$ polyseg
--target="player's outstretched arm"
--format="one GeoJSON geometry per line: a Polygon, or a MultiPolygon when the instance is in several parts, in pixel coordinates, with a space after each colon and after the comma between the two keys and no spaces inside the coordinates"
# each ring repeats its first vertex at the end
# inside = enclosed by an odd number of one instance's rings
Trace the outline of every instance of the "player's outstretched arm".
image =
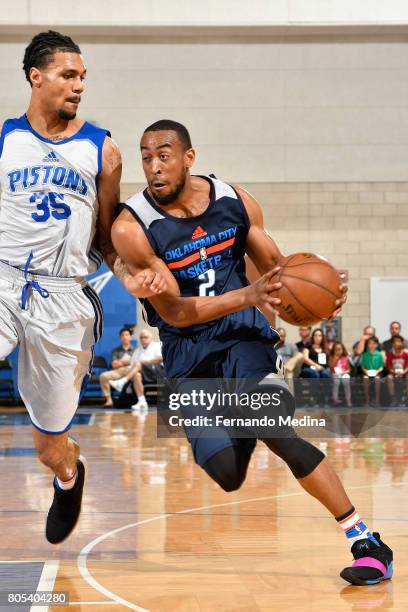
{"type": "Polygon", "coordinates": [[[161,317],[169,324],[180,328],[207,322],[244,309],[250,306],[278,305],[279,301],[270,294],[280,288],[280,283],[270,282],[274,272],[269,272],[252,285],[219,296],[197,297],[181,297],[178,283],[163,261],[156,256],[139,224],[127,210],[122,212],[112,227],[112,240],[116,250],[127,269],[127,274],[123,281],[128,290],[135,295],[140,295],[140,285],[138,277],[144,269],[148,269],[165,281],[166,287],[160,294],[149,297],[150,302],[161,317]]]}
{"type": "MultiPolygon", "coordinates": [[[[261,275],[272,269],[273,267],[278,266],[283,256],[275,242],[269,235],[265,229],[262,210],[260,205],[254,197],[241,187],[237,186],[236,189],[241,197],[247,212],[250,222],[250,227],[247,238],[246,245],[247,253],[261,275]]],[[[336,301],[336,308],[330,318],[333,318],[338,315],[347,298],[347,287],[341,285],[340,289],[344,295],[336,301]]]]}
{"type": "MultiPolygon", "coordinates": [[[[125,277],[129,276],[128,272],[118,256],[112,243],[111,234],[112,227],[116,214],[116,208],[120,201],[120,183],[122,168],[121,154],[118,145],[109,137],[105,137],[102,153],[102,169],[99,178],[98,189],[99,211],[96,235],[97,244],[108,266],[122,282],[125,277]]],[[[165,287],[164,280],[150,270],[142,270],[133,281],[135,294],[140,297],[148,297],[161,292],[165,287]],[[136,279],[138,283],[138,290],[136,291],[136,279]]]]}

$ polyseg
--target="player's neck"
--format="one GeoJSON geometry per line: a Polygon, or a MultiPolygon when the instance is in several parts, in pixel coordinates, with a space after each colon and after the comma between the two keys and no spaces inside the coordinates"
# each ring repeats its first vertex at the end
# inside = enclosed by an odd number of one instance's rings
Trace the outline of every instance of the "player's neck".
{"type": "Polygon", "coordinates": [[[52,140],[58,141],[74,134],[79,130],[83,123],[83,121],[77,118],[70,120],[60,118],[57,112],[53,113],[43,111],[42,109],[30,102],[26,115],[26,116],[32,128],[40,134],[52,140]]]}
{"type": "Polygon", "coordinates": [[[191,210],[191,206],[194,201],[195,193],[191,181],[191,177],[187,176],[182,192],[179,194],[177,198],[170,206],[174,206],[175,209],[180,209],[188,212],[191,210]]]}
{"type": "Polygon", "coordinates": [[[206,180],[196,176],[192,177],[188,174],[182,191],[174,201],[167,205],[160,205],[160,203],[156,201],[156,203],[166,212],[177,217],[185,218],[197,216],[203,213],[209,205],[209,199],[210,187],[206,180]]]}

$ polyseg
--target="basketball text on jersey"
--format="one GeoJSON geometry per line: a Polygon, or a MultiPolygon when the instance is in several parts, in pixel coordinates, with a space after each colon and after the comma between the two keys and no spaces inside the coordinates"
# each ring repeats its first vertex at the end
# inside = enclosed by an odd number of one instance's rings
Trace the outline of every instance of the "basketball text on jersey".
{"type": "Polygon", "coordinates": [[[234,244],[237,231],[237,226],[233,226],[221,231],[206,236],[197,240],[185,243],[178,247],[172,249],[165,252],[165,257],[168,267],[176,278],[193,278],[202,274],[208,270],[216,268],[222,261],[223,255],[231,256],[231,248],[234,244]]]}
{"type": "Polygon", "coordinates": [[[78,172],[71,168],[60,165],[56,166],[48,165],[36,165],[18,169],[14,169],[7,173],[9,181],[9,188],[12,193],[15,193],[17,187],[27,190],[33,187],[51,185],[64,188],[81,195],[86,195],[88,191],[88,186],[85,180],[78,172]]]}

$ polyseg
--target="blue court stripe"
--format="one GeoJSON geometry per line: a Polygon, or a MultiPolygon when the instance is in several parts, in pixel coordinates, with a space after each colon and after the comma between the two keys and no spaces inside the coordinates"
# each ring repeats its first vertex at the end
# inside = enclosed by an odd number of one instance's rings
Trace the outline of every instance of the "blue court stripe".
{"type": "MultiPolygon", "coordinates": [[[[44,561],[23,561],[15,563],[12,561],[0,561],[0,590],[2,593],[2,604],[0,610],[13,610],[16,612],[28,612],[32,609],[37,609],[31,606],[30,602],[24,603],[3,605],[9,591],[15,591],[20,593],[29,592],[34,593],[37,591],[45,564],[44,561]]],[[[52,590],[52,584],[49,589],[52,590]]]]}

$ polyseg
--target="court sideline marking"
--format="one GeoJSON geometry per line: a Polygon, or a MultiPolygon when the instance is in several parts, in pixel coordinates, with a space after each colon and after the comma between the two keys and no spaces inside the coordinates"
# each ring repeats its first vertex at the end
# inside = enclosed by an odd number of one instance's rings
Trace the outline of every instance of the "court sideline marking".
{"type": "MultiPolygon", "coordinates": [[[[147,519],[125,525],[105,533],[96,538],[85,546],[80,552],[77,558],[77,566],[81,575],[86,582],[96,590],[113,601],[137,612],[148,612],[150,611],[130,602],[117,595],[99,583],[91,574],[87,566],[87,557],[93,548],[103,541],[116,534],[135,527],[155,521],[161,520],[180,515],[196,512],[196,511],[254,502],[265,501],[278,498],[283,498],[296,496],[307,495],[306,491],[301,490],[297,492],[261,497],[238,500],[187,509],[172,513],[161,514],[147,519]]],[[[346,490],[352,490],[370,488],[374,489],[378,488],[394,486],[401,487],[407,483],[385,483],[377,485],[361,485],[349,487],[346,490]]]]}
{"type": "MultiPolygon", "coordinates": [[[[44,562],[43,568],[37,588],[37,592],[45,591],[52,592],[54,586],[58,571],[59,565],[59,560],[48,560],[44,562]]],[[[49,608],[49,605],[42,606],[34,605],[30,607],[30,612],[48,612],[49,608]]]]}

